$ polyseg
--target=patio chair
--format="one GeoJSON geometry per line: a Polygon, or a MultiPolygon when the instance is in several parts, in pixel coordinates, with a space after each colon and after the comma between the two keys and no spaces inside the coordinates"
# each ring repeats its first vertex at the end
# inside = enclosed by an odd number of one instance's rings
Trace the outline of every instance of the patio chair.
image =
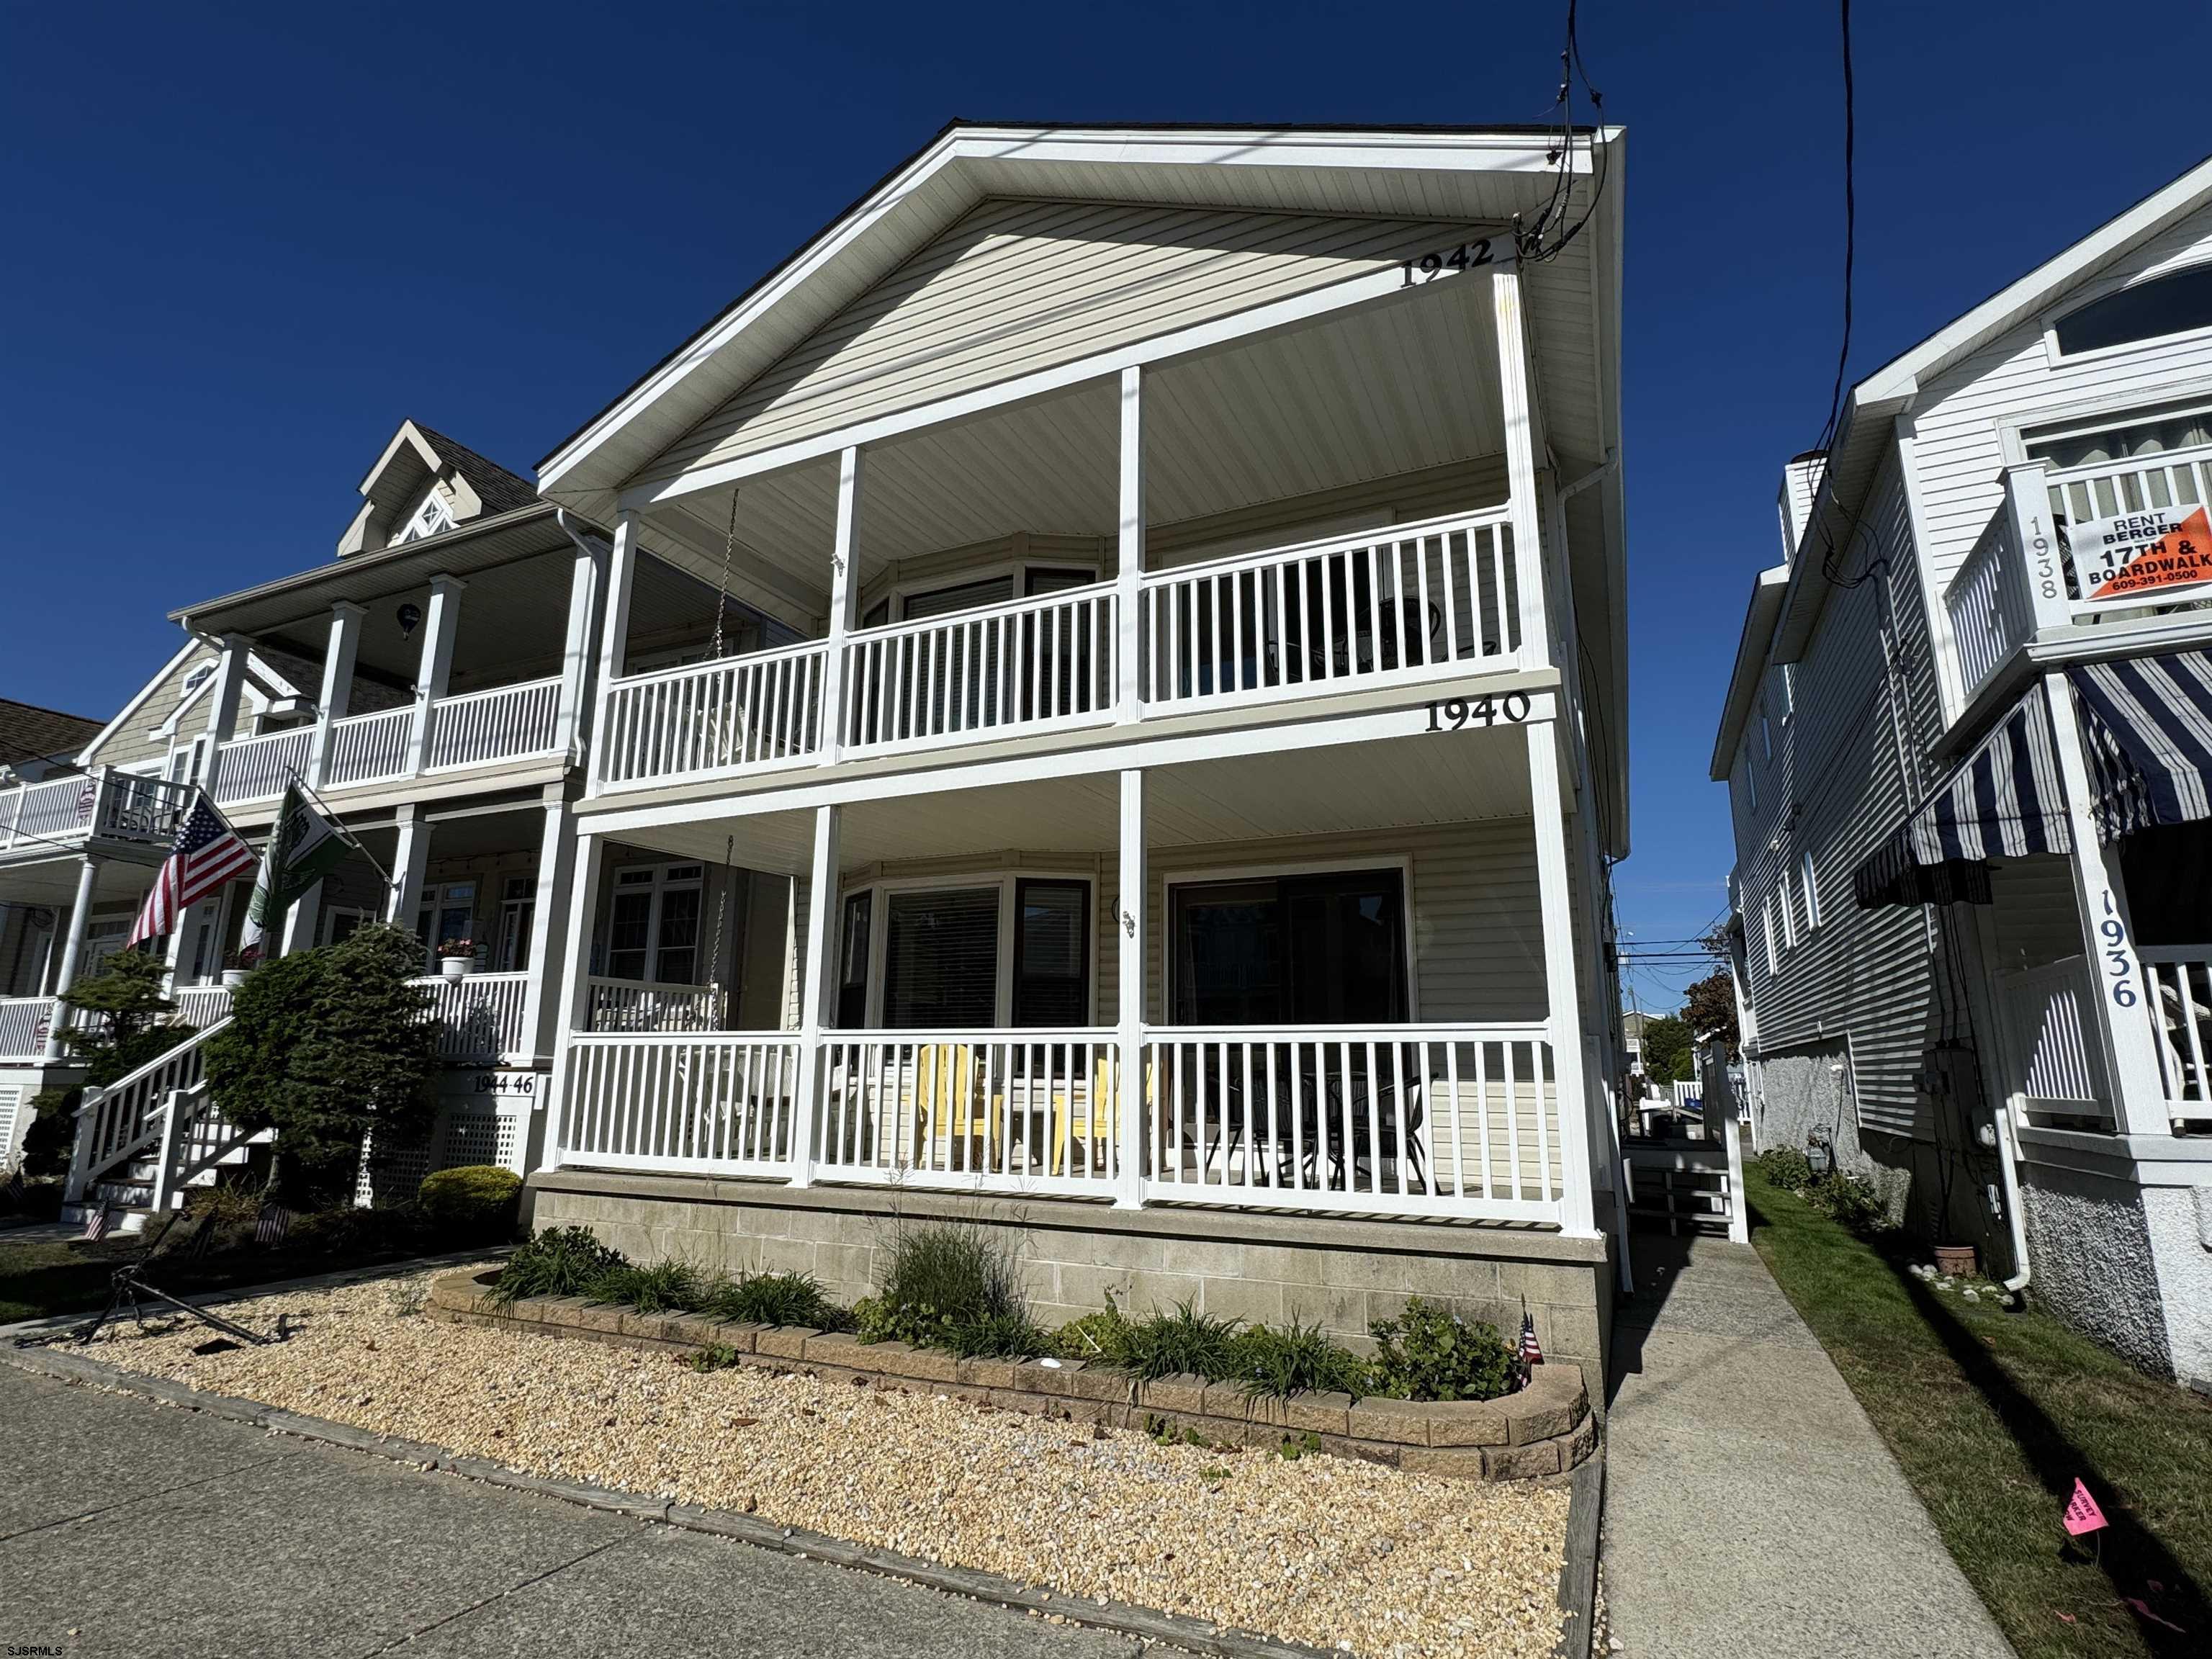
{"type": "Polygon", "coordinates": [[[915,1056],[914,1084],[915,1161],[924,1168],[975,1170],[982,1166],[1004,1116],[1003,1097],[986,1103],[972,1048],[963,1043],[932,1043],[921,1046],[915,1056]],[[964,1143],[966,1155],[957,1164],[951,1158],[954,1144],[964,1143]]]}
{"type": "MultiPolygon", "coordinates": [[[[1108,1055],[1098,1057],[1088,1099],[1076,1097],[1073,1085],[1055,1091],[1053,1102],[1052,1153],[1051,1171],[1055,1176],[1067,1173],[1074,1141],[1092,1143],[1085,1168],[1093,1174],[1111,1163],[1113,1155],[1108,1149],[1119,1143],[1119,1062],[1108,1055]]],[[[1147,1066],[1145,1079],[1145,1099],[1148,1109],[1156,1103],[1157,1068],[1147,1066]]]]}

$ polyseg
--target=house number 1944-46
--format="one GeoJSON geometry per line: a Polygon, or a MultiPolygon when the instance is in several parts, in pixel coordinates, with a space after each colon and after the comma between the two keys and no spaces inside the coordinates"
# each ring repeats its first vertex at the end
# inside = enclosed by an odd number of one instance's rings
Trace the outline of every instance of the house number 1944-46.
{"type": "Polygon", "coordinates": [[[1510,723],[1524,722],[1531,711],[1531,700],[1527,694],[1516,692],[1501,696],[1484,696],[1471,699],[1455,699],[1428,702],[1429,724],[1426,731],[1462,730],[1471,723],[1491,726],[1501,719],[1510,723]]]}

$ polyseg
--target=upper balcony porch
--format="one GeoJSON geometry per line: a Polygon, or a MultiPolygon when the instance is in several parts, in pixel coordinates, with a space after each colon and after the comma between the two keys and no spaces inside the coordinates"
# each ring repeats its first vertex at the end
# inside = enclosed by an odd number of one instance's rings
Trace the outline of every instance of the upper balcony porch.
{"type": "Polygon", "coordinates": [[[2039,460],[2009,469],[2004,476],[2004,498],[1942,595],[1956,661],[1955,727],[2012,693],[2037,661],[2060,661],[2197,641],[2212,635],[2212,537],[2207,531],[2207,503],[2212,501],[2212,445],[2060,468],[2039,460]]]}
{"type": "Polygon", "coordinates": [[[758,471],[690,468],[628,492],[616,538],[589,787],[599,798],[770,790],[802,781],[1038,755],[1431,706],[1432,721],[1465,723],[1468,699],[1571,690],[1575,585],[1604,577],[1570,571],[1567,511],[1555,477],[1536,465],[1540,441],[1516,278],[1471,270],[1342,314],[978,410],[959,399],[922,411],[903,430],[758,471]],[[776,617],[757,651],[706,650],[665,667],[643,666],[653,642],[629,608],[679,572],[715,586],[730,611],[776,617]]]}

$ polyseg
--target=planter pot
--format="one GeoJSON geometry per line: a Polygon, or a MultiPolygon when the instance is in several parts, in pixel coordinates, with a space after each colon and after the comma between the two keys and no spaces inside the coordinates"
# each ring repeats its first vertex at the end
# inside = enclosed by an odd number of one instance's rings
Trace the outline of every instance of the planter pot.
{"type": "Polygon", "coordinates": [[[1977,1273],[1977,1250],[1975,1246],[1969,1244],[1936,1245],[1934,1251],[1935,1264],[1941,1273],[1955,1277],[1972,1277],[1977,1273]]]}
{"type": "Polygon", "coordinates": [[[446,979],[457,981],[462,979],[474,971],[475,963],[472,957],[450,957],[441,959],[441,970],[446,979]]]}
{"type": "Polygon", "coordinates": [[[244,984],[248,977],[250,970],[240,969],[225,969],[222,974],[222,985],[227,988],[234,988],[244,984]]]}

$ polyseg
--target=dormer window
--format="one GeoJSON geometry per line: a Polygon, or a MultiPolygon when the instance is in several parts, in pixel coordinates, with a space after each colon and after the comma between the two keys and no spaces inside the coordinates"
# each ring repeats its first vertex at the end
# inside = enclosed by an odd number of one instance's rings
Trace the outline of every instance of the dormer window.
{"type": "Polygon", "coordinates": [[[2069,357],[2138,343],[2212,329],[2212,262],[2204,262],[2132,284],[2092,301],[2058,319],[2051,330],[2057,356],[2069,357]]]}
{"type": "Polygon", "coordinates": [[[441,491],[434,488],[427,495],[406,526],[394,540],[393,545],[429,537],[453,527],[456,522],[450,507],[441,491]]]}

